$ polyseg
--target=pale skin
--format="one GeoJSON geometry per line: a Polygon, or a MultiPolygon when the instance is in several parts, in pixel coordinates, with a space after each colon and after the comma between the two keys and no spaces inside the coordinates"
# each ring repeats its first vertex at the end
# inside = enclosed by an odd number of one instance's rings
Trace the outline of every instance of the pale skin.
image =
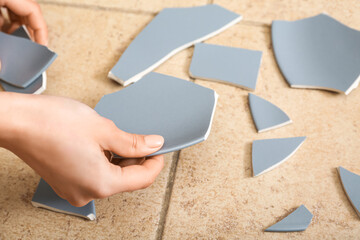
{"type": "MultiPolygon", "coordinates": [[[[165,140],[159,135],[139,135],[127,133],[117,128],[113,122],[100,116],[92,109],[86,105],[71,99],[60,97],[41,95],[43,96],[0,92],[0,146],[14,153],[32,168],[47,181],[58,195],[67,200],[74,206],[83,206],[93,199],[108,197],[117,193],[142,189],[151,185],[162,170],[164,163],[164,159],[162,155],[150,157],[143,157],[160,150],[165,140]],[[117,165],[110,163],[105,152],[110,151],[125,158],[117,165]]],[[[47,44],[47,34],[46,25],[38,5],[33,0],[0,0],[0,5],[9,9],[17,18],[22,20],[32,29],[32,33],[36,41],[41,44],[47,44]]],[[[0,26],[3,30],[2,20],[0,16],[0,26]]]]}

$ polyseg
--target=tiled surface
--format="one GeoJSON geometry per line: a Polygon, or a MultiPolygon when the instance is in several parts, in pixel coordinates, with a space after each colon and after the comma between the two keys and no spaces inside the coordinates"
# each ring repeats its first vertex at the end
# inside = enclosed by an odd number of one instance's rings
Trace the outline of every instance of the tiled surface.
{"type": "MultiPolygon", "coordinates": [[[[30,202],[40,177],[30,168],[15,156],[0,148],[0,239],[147,239],[155,239],[163,206],[170,168],[173,158],[173,154],[166,155],[165,166],[161,174],[153,185],[149,189],[128,193],[119,194],[110,198],[96,201],[96,207],[98,218],[94,223],[79,218],[34,208],[30,202]]],[[[74,98],[94,107],[102,95],[115,91],[121,88],[117,83],[107,79],[107,74],[131,40],[149,21],[152,17],[148,15],[137,15],[125,13],[48,5],[42,5],[42,9],[49,27],[50,47],[60,55],[48,71],[48,89],[44,94],[59,95],[74,98]],[[125,21],[127,24],[117,24],[125,21]]],[[[165,65],[162,71],[168,71],[165,65]]]]}
{"type": "Polygon", "coordinates": [[[332,0],[316,0],[312,1],[308,0],[265,0],[267,1],[259,0],[215,0],[212,2],[216,3],[243,15],[245,21],[253,21],[259,23],[271,24],[272,20],[295,20],[316,15],[323,12],[327,13],[338,20],[354,28],[359,29],[360,23],[359,13],[360,11],[360,1],[356,0],[344,0],[340,1],[332,0]]]}
{"type": "Polygon", "coordinates": [[[196,146],[186,149],[181,152],[164,233],[164,239],[202,239],[210,236],[214,239],[286,239],[290,238],[301,239],[320,239],[324,238],[347,239],[357,238],[360,233],[359,219],[351,207],[342,189],[335,168],[343,165],[360,174],[360,166],[357,161],[360,154],[359,143],[360,109],[358,103],[360,99],[360,93],[358,89],[346,96],[321,91],[292,89],[287,86],[276,65],[270,44],[270,31],[268,27],[242,25],[238,24],[217,37],[206,42],[263,51],[263,58],[257,87],[254,93],[269,100],[284,110],[293,119],[293,124],[268,132],[257,134],[250,113],[247,98],[247,91],[235,87],[199,80],[195,80],[198,84],[215,89],[220,94],[211,134],[207,141],[196,146]],[[289,160],[273,170],[253,179],[251,165],[251,144],[254,139],[289,137],[307,135],[305,143],[289,160]],[[314,221],[304,233],[264,233],[263,230],[282,218],[304,203],[314,215],[314,221]]]}
{"type": "MultiPolygon", "coordinates": [[[[163,235],[163,239],[322,239],[355,239],[360,237],[360,221],[343,192],[335,167],[341,166],[360,174],[359,158],[360,154],[360,89],[356,89],[348,96],[315,90],[290,89],[278,69],[272,52],[269,25],[273,19],[295,20],[325,11],[344,23],[359,29],[360,23],[360,1],[337,1],[286,1],[214,0],[220,5],[243,15],[245,20],[206,42],[264,51],[257,87],[254,93],[272,102],[284,110],[294,122],[290,125],[257,135],[250,113],[247,100],[247,91],[235,87],[207,81],[195,80],[198,84],[215,89],[220,95],[210,138],[205,142],[181,151],[163,235]],[[294,156],[274,170],[256,178],[251,177],[251,142],[255,139],[299,136],[306,135],[307,139],[294,156]],[[275,223],[303,203],[314,215],[313,223],[304,233],[263,233],[264,229],[275,223]]],[[[109,1],[59,0],[42,0],[42,9],[49,27],[50,47],[60,55],[48,71],[48,89],[45,94],[68,96],[94,107],[102,95],[121,89],[120,85],[106,78],[108,72],[131,41],[152,18],[154,13],[165,7],[201,5],[209,1],[170,1],[166,0],[146,1],[113,0],[109,1]]],[[[171,185],[170,168],[174,158],[172,154],[167,155],[165,168],[155,183],[148,189],[130,193],[119,194],[110,198],[96,201],[98,220],[94,222],[31,207],[30,201],[39,179],[37,175],[18,158],[5,150],[0,149],[0,239],[155,239],[162,226],[159,220],[166,210],[166,186],[171,185]]],[[[189,48],[175,55],[159,67],[156,71],[189,80],[188,71],[193,50],[189,48]]]]}
{"type": "Polygon", "coordinates": [[[197,6],[206,4],[209,0],[184,0],[180,1],[168,0],[156,0],[152,1],[146,0],[106,0],[102,1],[94,0],[39,0],[39,2],[45,3],[49,3],[70,4],[76,6],[89,6],[106,8],[111,9],[117,9],[131,12],[144,13],[155,13],[161,10],[166,7],[186,7],[197,6]]]}

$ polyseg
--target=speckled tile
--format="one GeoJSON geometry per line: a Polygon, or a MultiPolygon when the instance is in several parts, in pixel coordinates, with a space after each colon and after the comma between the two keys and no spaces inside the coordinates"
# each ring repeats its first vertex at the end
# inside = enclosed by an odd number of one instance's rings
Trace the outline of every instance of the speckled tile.
{"type": "Polygon", "coordinates": [[[263,59],[260,71],[257,88],[254,93],[269,100],[287,112],[292,118],[294,124],[268,132],[258,134],[252,121],[247,98],[247,91],[231,86],[199,80],[194,81],[203,86],[209,87],[217,91],[219,97],[211,133],[208,140],[198,145],[181,151],[173,190],[164,232],[164,239],[304,239],[351,239],[358,238],[360,231],[359,220],[343,192],[336,168],[340,165],[359,172],[358,156],[360,156],[360,109],[358,103],[360,99],[360,91],[355,90],[352,95],[347,96],[316,90],[291,89],[283,78],[276,64],[271,48],[269,27],[244,25],[239,24],[206,42],[263,51],[263,59]],[[307,140],[290,161],[274,170],[256,178],[251,177],[251,144],[254,139],[289,137],[307,136],[307,140]],[[284,217],[301,204],[305,204],[314,215],[313,222],[305,232],[295,233],[264,233],[265,229],[284,217]]]}
{"type": "Polygon", "coordinates": [[[81,7],[98,7],[110,9],[115,10],[120,10],[141,13],[154,13],[158,12],[164,8],[175,7],[189,7],[202,5],[207,4],[208,0],[184,0],[180,1],[166,0],[154,0],[150,1],[146,0],[108,0],[104,1],[92,0],[39,0],[39,2],[45,3],[70,4],[74,6],[81,7]]]}
{"type": "Polygon", "coordinates": [[[261,0],[214,0],[214,2],[224,7],[243,15],[243,24],[247,21],[253,21],[259,23],[271,24],[272,20],[295,20],[316,15],[324,12],[329,14],[336,19],[349,26],[354,28],[359,29],[360,23],[360,1],[356,0],[345,0],[341,1],[333,0],[317,0],[313,1],[307,0],[269,0],[265,1],[261,0]]]}
{"type": "MultiPolygon", "coordinates": [[[[167,154],[164,169],[156,181],[150,188],[135,192],[118,194],[106,199],[96,200],[97,220],[92,222],[75,217],[34,208],[30,202],[40,177],[30,168],[15,156],[4,149],[0,149],[0,239],[148,239],[155,239],[164,200],[170,168],[173,158],[173,154],[167,154]]],[[[45,94],[65,96],[76,99],[92,107],[96,104],[103,95],[121,89],[120,85],[108,79],[106,75],[130,42],[147,23],[153,18],[149,15],[138,15],[126,13],[59,6],[44,4],[42,9],[49,27],[50,47],[60,56],[48,70],[48,87],[45,94]]],[[[176,69],[173,74],[182,75],[176,69]]]]}

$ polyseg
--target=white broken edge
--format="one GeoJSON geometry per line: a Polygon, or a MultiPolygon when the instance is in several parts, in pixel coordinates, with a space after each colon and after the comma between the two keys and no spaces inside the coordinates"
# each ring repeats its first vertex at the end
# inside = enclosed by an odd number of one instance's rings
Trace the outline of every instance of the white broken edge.
{"type": "Polygon", "coordinates": [[[317,89],[330,91],[340,93],[344,93],[346,95],[350,94],[351,90],[352,91],[359,86],[360,82],[360,74],[359,76],[345,92],[337,89],[332,88],[328,88],[319,86],[314,86],[306,85],[308,86],[300,85],[294,85],[290,84],[291,87],[296,88],[314,89],[317,89]]]}
{"type": "Polygon", "coordinates": [[[189,47],[195,44],[203,41],[216,35],[237,23],[242,20],[242,16],[240,16],[237,18],[225,25],[221,28],[201,38],[195,40],[191,42],[177,48],[173,50],[163,58],[143,71],[135,75],[129,79],[124,81],[116,76],[110,71],[108,74],[108,78],[109,78],[119,83],[124,86],[126,86],[139,80],[145,75],[147,74],[156,68],[172,56],[184,49],[189,47]]]}
{"type": "Polygon", "coordinates": [[[258,133],[264,132],[270,130],[282,127],[291,123],[292,123],[292,122],[291,118],[289,121],[284,122],[280,124],[275,125],[271,127],[266,128],[259,130],[258,129],[258,133]]]}
{"type": "Polygon", "coordinates": [[[189,69],[189,73],[190,77],[201,80],[203,80],[215,82],[232,86],[242,88],[248,91],[253,91],[256,90],[242,85],[233,83],[228,81],[217,79],[211,78],[207,78],[193,75],[189,69]]]}
{"type": "Polygon", "coordinates": [[[300,148],[303,143],[305,142],[306,138],[299,144],[299,146],[285,158],[281,161],[267,169],[261,172],[257,175],[254,175],[254,171],[253,173],[253,177],[256,177],[261,175],[267,172],[272,170],[278,166],[286,161],[294,155],[296,151],[300,148]]]}
{"type": "Polygon", "coordinates": [[[43,72],[42,75],[42,84],[41,88],[40,88],[33,93],[34,94],[39,94],[43,93],[46,89],[47,85],[47,77],[46,72],[43,72]]]}
{"type": "Polygon", "coordinates": [[[214,91],[214,96],[215,100],[214,102],[214,106],[211,117],[209,127],[205,135],[204,140],[204,141],[207,140],[207,139],[210,134],[213,120],[215,113],[216,108],[219,95],[215,92],[217,91],[214,91]]]}
{"type": "Polygon", "coordinates": [[[47,209],[52,211],[61,213],[71,215],[76,216],[87,219],[92,221],[96,219],[96,217],[95,215],[91,213],[86,216],[79,214],[78,214],[71,212],[64,211],[42,204],[32,201],[31,202],[34,207],[47,209]]]}
{"type": "MultiPolygon", "coordinates": [[[[360,213],[357,209],[357,208],[354,204],[349,196],[343,183],[342,180],[340,172],[340,167],[337,168],[337,169],[340,180],[344,191],[347,197],[353,208],[359,217],[360,217],[360,213]]],[[[346,169],[345,169],[345,170],[349,171],[346,169]]]]}

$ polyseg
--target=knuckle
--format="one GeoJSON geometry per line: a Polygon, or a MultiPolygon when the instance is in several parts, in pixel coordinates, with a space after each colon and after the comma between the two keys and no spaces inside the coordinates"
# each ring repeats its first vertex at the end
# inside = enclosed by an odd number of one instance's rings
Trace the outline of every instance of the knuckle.
{"type": "Polygon", "coordinates": [[[111,195],[109,189],[108,185],[103,182],[104,181],[99,181],[98,183],[94,184],[92,190],[91,189],[92,195],[96,198],[100,198],[98,199],[109,197],[111,195]]]}

